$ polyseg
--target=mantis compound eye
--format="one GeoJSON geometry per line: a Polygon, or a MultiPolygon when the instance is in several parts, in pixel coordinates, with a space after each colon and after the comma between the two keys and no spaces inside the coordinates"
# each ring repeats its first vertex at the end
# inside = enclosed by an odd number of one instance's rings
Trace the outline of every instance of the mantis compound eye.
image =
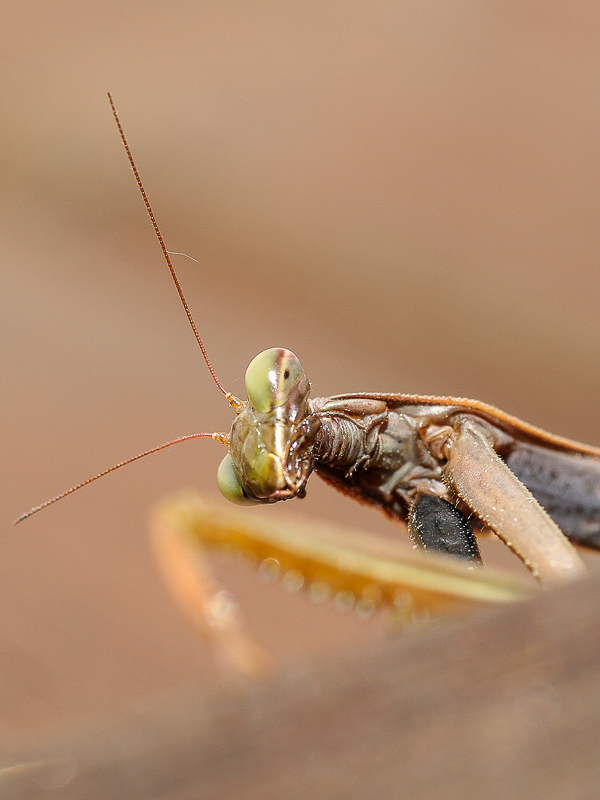
{"type": "Polygon", "coordinates": [[[289,398],[292,391],[304,374],[300,361],[292,352],[284,348],[272,348],[262,352],[253,359],[246,371],[245,382],[247,394],[250,402],[254,409],[262,413],[266,413],[285,404],[289,398]]]}
{"type": "Polygon", "coordinates": [[[239,505],[255,505],[257,501],[250,498],[245,494],[241,481],[235,469],[231,457],[228,453],[222,460],[217,473],[217,480],[218,488],[226,499],[239,505]]]}

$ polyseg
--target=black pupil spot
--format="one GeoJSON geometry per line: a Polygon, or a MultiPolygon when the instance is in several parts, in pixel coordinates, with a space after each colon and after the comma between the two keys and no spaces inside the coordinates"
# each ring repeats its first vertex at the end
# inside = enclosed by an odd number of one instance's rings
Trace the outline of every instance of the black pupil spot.
{"type": "Polygon", "coordinates": [[[284,372],[284,379],[286,379],[286,380],[290,377],[290,373],[289,370],[286,369],[284,372]]]}

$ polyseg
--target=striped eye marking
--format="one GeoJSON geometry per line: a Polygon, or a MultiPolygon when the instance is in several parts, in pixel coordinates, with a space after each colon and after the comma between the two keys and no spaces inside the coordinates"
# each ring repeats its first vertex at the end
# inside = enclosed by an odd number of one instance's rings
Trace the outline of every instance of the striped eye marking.
{"type": "Polygon", "coordinates": [[[302,376],[303,370],[301,363],[295,354],[284,348],[272,348],[262,352],[254,358],[248,367],[245,378],[246,391],[250,402],[255,410],[265,414],[285,404],[289,397],[291,392],[302,376]]]}

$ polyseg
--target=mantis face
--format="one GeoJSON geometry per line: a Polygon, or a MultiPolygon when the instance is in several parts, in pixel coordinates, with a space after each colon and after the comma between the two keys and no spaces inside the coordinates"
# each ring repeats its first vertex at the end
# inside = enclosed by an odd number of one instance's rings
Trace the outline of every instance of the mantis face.
{"type": "Polygon", "coordinates": [[[312,466],[307,455],[307,434],[313,440],[319,422],[310,416],[308,400],[310,385],[299,360],[291,351],[283,348],[273,348],[264,351],[254,358],[247,369],[245,379],[248,402],[233,422],[230,435],[230,453],[222,460],[217,477],[219,489],[226,498],[237,503],[273,502],[304,494],[305,483],[312,466]]]}

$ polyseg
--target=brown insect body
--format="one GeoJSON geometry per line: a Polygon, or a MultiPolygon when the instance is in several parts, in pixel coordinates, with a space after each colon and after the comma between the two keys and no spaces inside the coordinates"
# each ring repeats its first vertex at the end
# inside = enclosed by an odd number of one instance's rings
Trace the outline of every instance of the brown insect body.
{"type": "Polygon", "coordinates": [[[231,451],[224,461],[232,473],[234,489],[219,482],[223,492],[229,499],[265,503],[304,496],[308,478],[313,470],[336,488],[360,502],[375,506],[393,520],[405,522],[415,546],[457,555],[476,563],[482,559],[468,518],[476,515],[478,526],[494,530],[539,579],[568,579],[584,571],[583,563],[566,538],[594,547],[600,547],[600,450],[549,434],[483,403],[460,398],[380,394],[351,394],[309,400],[310,387],[297,357],[285,348],[274,348],[257,356],[248,369],[246,383],[249,400],[233,424],[230,436],[231,451]]]}
{"type": "MultiPolygon", "coordinates": [[[[482,402],[463,398],[375,393],[371,394],[351,394],[312,400],[312,408],[328,410],[333,418],[343,407],[368,402],[384,404],[385,410],[377,424],[382,433],[383,442],[392,440],[392,444],[382,448],[377,458],[367,468],[348,475],[344,468],[317,457],[316,471],[324,480],[355,499],[376,507],[388,516],[406,522],[410,504],[417,492],[427,490],[448,498],[449,488],[444,478],[443,463],[433,457],[424,441],[433,426],[445,426],[467,414],[482,422],[493,439],[493,447],[509,468],[542,505],[572,542],[600,550],[600,449],[549,433],[482,402]],[[385,473],[397,472],[401,462],[403,469],[397,481],[385,480],[385,473]]],[[[368,428],[373,422],[355,415],[343,414],[355,425],[368,428]]]]}

